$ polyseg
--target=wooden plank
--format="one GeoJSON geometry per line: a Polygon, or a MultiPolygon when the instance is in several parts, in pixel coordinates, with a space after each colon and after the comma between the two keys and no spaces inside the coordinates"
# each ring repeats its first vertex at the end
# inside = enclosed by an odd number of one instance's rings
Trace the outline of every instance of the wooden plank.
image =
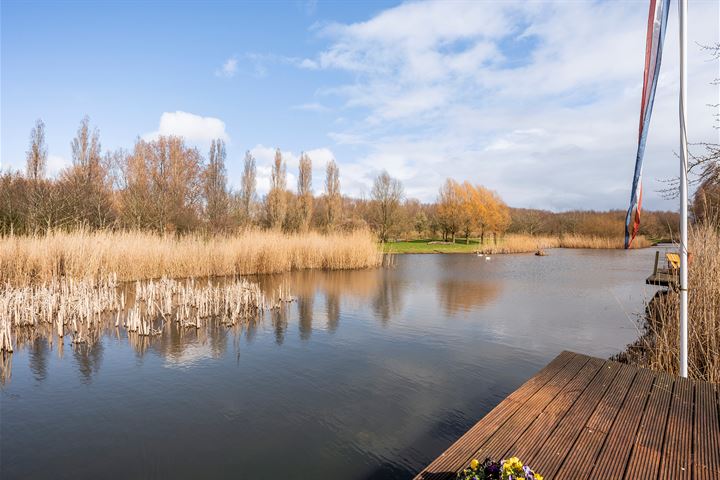
{"type": "Polygon", "coordinates": [[[695,426],[693,436],[694,447],[693,476],[694,480],[708,480],[720,478],[720,419],[718,413],[718,399],[713,385],[706,383],[697,383],[695,387],[695,426]]]}
{"type": "Polygon", "coordinates": [[[685,378],[675,378],[663,449],[659,479],[691,479],[691,460],[693,417],[693,395],[694,391],[692,383],[685,378]]]}
{"type": "MultiPolygon", "coordinates": [[[[587,387],[602,368],[605,362],[599,359],[591,358],[576,377],[562,389],[558,395],[533,422],[523,435],[516,440],[511,448],[502,457],[516,456],[527,463],[532,454],[541,448],[559,420],[573,404],[577,398],[587,387]]],[[[534,464],[529,463],[532,467],[537,468],[534,464]]]]}
{"type": "Polygon", "coordinates": [[[626,479],[656,479],[659,471],[666,427],[674,381],[671,376],[663,372],[657,372],[655,379],[632,450],[625,475],[626,479]]]}
{"type": "Polygon", "coordinates": [[[720,479],[720,388],[709,383],[695,382],[644,369],[563,351],[553,362],[509,396],[417,477],[425,480],[450,479],[474,457],[481,460],[488,457],[498,460],[515,455],[549,479],[643,479],[692,478],[698,480],[720,479]]]}
{"type": "Polygon", "coordinates": [[[638,429],[644,413],[655,378],[654,372],[644,369],[639,370],[617,415],[589,478],[622,478],[625,472],[638,429]]]}
{"type": "Polygon", "coordinates": [[[623,365],[577,440],[557,474],[557,478],[578,479],[587,478],[593,467],[608,434],[633,382],[637,372],[637,368],[627,365],[623,365]]]}
{"type": "Polygon", "coordinates": [[[485,444],[479,446],[473,457],[478,459],[491,458],[501,458],[504,454],[551,402],[555,399],[565,386],[577,376],[587,375],[584,371],[590,370],[597,371],[596,367],[588,366],[589,357],[585,357],[586,361],[585,365],[578,364],[578,368],[574,370],[568,369],[556,376],[539,390],[520,408],[491,436],[485,444]]]}
{"type": "Polygon", "coordinates": [[[564,351],[538,373],[505,399],[421,472],[414,478],[419,479],[431,479],[452,478],[455,471],[459,470],[476,450],[478,444],[483,442],[493,433],[523,404],[523,400],[531,396],[545,384],[564,370],[579,368],[588,361],[588,357],[564,351]]]}
{"type": "Polygon", "coordinates": [[[622,366],[616,362],[608,361],[563,417],[538,451],[527,458],[526,462],[545,476],[553,478],[587,422],[622,366]]]}

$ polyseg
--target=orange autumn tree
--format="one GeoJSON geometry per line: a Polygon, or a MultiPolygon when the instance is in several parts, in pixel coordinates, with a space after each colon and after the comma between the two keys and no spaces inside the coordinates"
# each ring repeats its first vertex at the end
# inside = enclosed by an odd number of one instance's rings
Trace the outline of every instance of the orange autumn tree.
{"type": "Polygon", "coordinates": [[[498,194],[480,185],[473,185],[467,181],[460,183],[452,179],[447,179],[441,188],[438,196],[436,216],[446,241],[449,237],[455,242],[455,233],[463,232],[467,244],[472,234],[479,234],[482,243],[484,243],[485,233],[489,232],[493,233],[494,241],[497,242],[497,236],[504,234],[511,224],[510,210],[498,194]]]}
{"type": "Polygon", "coordinates": [[[459,194],[459,185],[454,179],[447,179],[440,189],[437,202],[436,216],[439,226],[443,233],[443,239],[447,241],[449,235],[454,243],[455,239],[455,235],[461,226],[461,220],[460,216],[461,208],[461,198],[459,194]]]}

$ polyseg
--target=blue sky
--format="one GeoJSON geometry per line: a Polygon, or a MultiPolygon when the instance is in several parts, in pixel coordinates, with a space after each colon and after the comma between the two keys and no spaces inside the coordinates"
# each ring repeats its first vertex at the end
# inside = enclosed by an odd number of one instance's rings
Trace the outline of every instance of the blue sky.
{"type": "MultiPolygon", "coordinates": [[[[259,189],[265,191],[274,147],[284,150],[292,173],[301,151],[309,152],[315,163],[314,190],[321,193],[323,166],[332,157],[340,164],[343,190],[352,195],[368,195],[373,176],[383,168],[403,181],[407,195],[431,202],[446,176],[480,183],[498,191],[511,205],[559,210],[574,208],[627,208],[636,145],[647,9],[646,2],[246,2],[16,2],[2,0],[1,117],[1,168],[22,168],[30,130],[37,117],[46,122],[51,172],[70,162],[70,141],[83,114],[99,129],[103,149],[131,148],[135,138],[164,133],[183,134],[205,154],[210,138],[220,136],[228,141],[228,171],[231,184],[238,184],[244,151],[250,150],[258,157],[259,189]]],[[[674,209],[674,203],[660,199],[658,180],[677,174],[677,16],[673,2],[645,169],[645,206],[674,209]]],[[[718,42],[718,1],[689,2],[690,141],[718,141],[708,103],[718,103],[718,87],[709,85],[719,70],[694,44],[718,42]]]]}

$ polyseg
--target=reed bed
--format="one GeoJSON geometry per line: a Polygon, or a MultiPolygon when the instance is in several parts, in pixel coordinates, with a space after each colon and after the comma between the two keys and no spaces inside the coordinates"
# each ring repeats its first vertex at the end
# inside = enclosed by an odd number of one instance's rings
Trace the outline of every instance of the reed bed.
{"type": "Polygon", "coordinates": [[[174,323],[180,328],[200,329],[210,324],[228,327],[256,322],[266,309],[280,309],[284,304],[293,300],[286,285],[280,284],[268,300],[257,283],[235,278],[215,283],[211,280],[197,282],[193,279],[181,281],[165,278],[155,281],[136,281],[133,288],[119,284],[116,274],[100,281],[86,279],[78,281],[68,278],[57,278],[38,284],[14,287],[7,284],[0,292],[0,349],[5,355],[13,351],[13,331],[19,332],[23,338],[32,339],[40,336],[52,341],[70,335],[74,344],[91,344],[98,340],[101,332],[108,328],[125,329],[128,335],[149,336],[159,335],[166,331],[166,325],[174,323]]]}
{"type": "Polygon", "coordinates": [[[382,256],[373,236],[368,230],[324,235],[316,233],[290,235],[277,232],[251,231],[235,235],[218,235],[206,237],[201,235],[163,236],[137,231],[115,232],[55,231],[41,236],[6,236],[0,238],[0,284],[9,283],[16,286],[47,282],[64,276],[78,280],[87,278],[100,279],[115,274],[119,282],[148,279],[225,276],[283,272],[304,269],[356,269],[379,266],[382,262],[382,256]]]}
{"type": "MultiPolygon", "coordinates": [[[[561,236],[535,236],[519,234],[508,234],[496,244],[486,245],[479,251],[488,254],[525,253],[534,252],[550,248],[574,248],[597,249],[620,249],[624,247],[624,237],[603,237],[573,234],[565,234],[561,236]]],[[[638,236],[634,241],[633,248],[646,248],[652,243],[643,236],[638,236]]]]}
{"type": "MultiPolygon", "coordinates": [[[[689,377],[714,383],[720,383],[720,231],[717,225],[695,225],[689,230],[689,251],[694,255],[689,270],[688,353],[688,371],[689,377]]],[[[643,321],[644,334],[619,357],[619,359],[655,369],[662,370],[675,375],[679,374],[679,297],[676,290],[660,291],[649,303],[643,321]]]]}

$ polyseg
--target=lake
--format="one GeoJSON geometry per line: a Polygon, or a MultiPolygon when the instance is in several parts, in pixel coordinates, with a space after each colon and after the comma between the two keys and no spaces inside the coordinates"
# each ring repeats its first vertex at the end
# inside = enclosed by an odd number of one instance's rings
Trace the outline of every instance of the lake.
{"type": "Polygon", "coordinates": [[[505,397],[564,349],[605,358],[621,351],[638,336],[637,321],[644,303],[657,289],[643,284],[652,267],[656,250],[553,250],[545,258],[528,255],[497,255],[488,260],[474,255],[398,255],[393,269],[329,272],[306,271],[255,278],[267,292],[284,283],[297,299],[283,310],[267,312],[259,325],[245,329],[221,327],[132,341],[109,330],[94,346],[74,349],[67,337],[62,347],[40,339],[16,349],[0,396],[0,475],[3,479],[220,478],[298,478],[379,479],[410,478],[505,397]]]}

